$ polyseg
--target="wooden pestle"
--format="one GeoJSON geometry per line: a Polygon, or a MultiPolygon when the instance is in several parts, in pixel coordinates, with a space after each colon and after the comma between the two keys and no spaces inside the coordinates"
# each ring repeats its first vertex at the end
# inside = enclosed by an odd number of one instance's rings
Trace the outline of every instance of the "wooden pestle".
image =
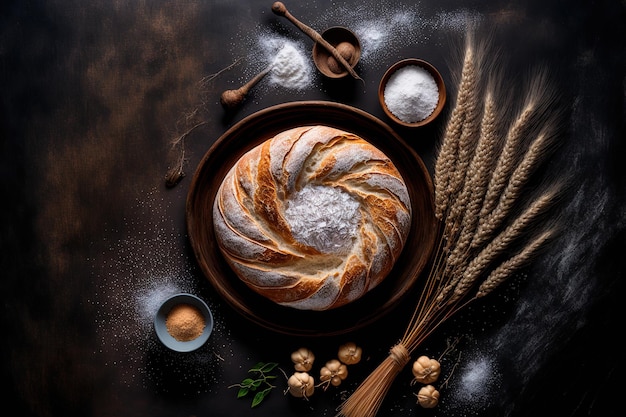
{"type": "Polygon", "coordinates": [[[323,46],[349,73],[352,77],[363,82],[363,79],[356,73],[352,67],[338,51],[316,31],[297,19],[290,13],[282,2],[278,1],[273,3],[272,10],[277,16],[283,16],[293,23],[297,27],[314,41],[323,46]]]}
{"type": "Polygon", "coordinates": [[[227,109],[233,109],[240,105],[243,101],[250,90],[253,87],[271,70],[271,65],[259,73],[249,81],[238,89],[230,90],[226,90],[221,94],[220,101],[223,107],[227,109]]]}

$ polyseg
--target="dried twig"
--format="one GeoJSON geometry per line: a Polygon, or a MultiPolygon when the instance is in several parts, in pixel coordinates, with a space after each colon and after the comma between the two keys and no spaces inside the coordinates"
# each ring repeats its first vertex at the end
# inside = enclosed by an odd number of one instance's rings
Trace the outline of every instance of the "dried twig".
{"type": "MultiPolygon", "coordinates": [[[[185,156],[185,139],[196,129],[206,124],[206,120],[198,121],[198,117],[199,109],[204,107],[204,102],[196,107],[193,111],[187,113],[183,119],[185,127],[191,125],[183,133],[174,138],[171,143],[171,152],[176,153],[173,164],[168,170],[165,176],[165,185],[169,188],[176,186],[185,176],[184,167],[186,161],[185,156]]],[[[240,57],[231,64],[215,73],[203,77],[198,83],[204,88],[212,81],[224,72],[231,69],[241,61],[240,57]]]]}
{"type": "Polygon", "coordinates": [[[236,60],[226,67],[212,74],[210,74],[202,78],[199,82],[201,86],[205,87],[212,81],[224,72],[231,69],[235,66],[240,62],[241,62],[242,58],[241,57],[236,59],[236,60]]]}
{"type": "Polygon", "coordinates": [[[179,136],[172,142],[172,150],[178,150],[178,157],[176,163],[167,171],[165,178],[166,187],[174,187],[185,175],[184,171],[185,153],[184,141],[195,129],[206,124],[208,122],[200,122],[195,125],[179,136]]]}

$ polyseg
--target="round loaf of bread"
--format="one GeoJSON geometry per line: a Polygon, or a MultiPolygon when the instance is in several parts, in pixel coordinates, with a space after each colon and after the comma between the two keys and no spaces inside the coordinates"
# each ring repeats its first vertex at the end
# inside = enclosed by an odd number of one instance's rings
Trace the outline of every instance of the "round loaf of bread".
{"type": "Polygon", "coordinates": [[[220,186],[213,207],[213,220],[218,245],[224,257],[239,278],[254,291],[278,304],[304,310],[329,310],[356,300],[375,287],[389,274],[405,243],[411,226],[411,207],[409,193],[402,177],[390,159],[380,150],[357,135],[330,127],[320,125],[294,128],[280,133],[244,154],[228,172],[220,186]]]}

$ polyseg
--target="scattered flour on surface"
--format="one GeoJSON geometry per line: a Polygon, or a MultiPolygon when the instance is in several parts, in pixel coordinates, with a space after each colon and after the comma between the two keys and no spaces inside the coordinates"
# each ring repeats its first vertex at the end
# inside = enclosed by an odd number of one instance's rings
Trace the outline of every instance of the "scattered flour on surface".
{"type": "Polygon", "coordinates": [[[485,410],[494,405],[493,400],[494,393],[500,392],[502,381],[502,376],[498,369],[496,357],[473,350],[469,352],[464,349],[462,353],[465,357],[451,376],[449,383],[446,389],[442,391],[442,399],[439,407],[440,415],[453,417],[458,416],[480,416],[485,410]]]}
{"type": "Polygon", "coordinates": [[[475,25],[483,19],[483,15],[475,11],[464,9],[459,9],[448,12],[439,12],[434,17],[429,20],[429,25],[433,31],[438,30],[457,33],[464,33],[468,27],[475,25]]]}
{"type": "Polygon", "coordinates": [[[489,399],[489,395],[492,391],[497,380],[492,369],[492,364],[488,358],[484,357],[479,357],[470,361],[461,369],[460,384],[458,388],[454,390],[454,396],[458,399],[479,404],[489,399]]]}
{"type": "Polygon", "coordinates": [[[199,294],[200,274],[184,252],[180,243],[184,237],[177,232],[178,223],[167,217],[167,202],[155,201],[152,193],[144,193],[145,199],[138,202],[137,214],[127,220],[122,234],[119,230],[105,230],[103,242],[92,242],[93,246],[102,247],[101,255],[89,260],[92,265],[94,282],[98,283],[97,291],[89,302],[96,308],[96,327],[100,344],[99,353],[106,364],[114,369],[120,384],[129,386],[138,382],[162,392],[175,389],[182,384],[189,384],[190,394],[201,391],[208,392],[223,382],[218,380],[220,373],[216,355],[225,356],[230,342],[220,315],[209,298],[205,300],[214,313],[214,333],[220,332],[227,343],[222,347],[211,346],[211,339],[204,347],[182,357],[168,350],[157,339],[154,330],[154,318],[161,303],[175,293],[186,292],[199,294]],[[123,236],[113,240],[110,236],[123,236]]]}
{"type": "Polygon", "coordinates": [[[428,44],[434,42],[438,34],[454,33],[462,35],[469,25],[473,25],[482,20],[482,15],[478,12],[465,9],[458,9],[450,11],[440,11],[430,15],[426,15],[419,3],[409,6],[397,6],[384,1],[378,3],[378,7],[361,7],[357,9],[343,5],[336,5],[333,12],[328,12],[320,15],[314,24],[321,27],[327,26],[329,21],[334,21],[338,15],[343,16],[340,24],[352,30],[358,37],[362,48],[361,63],[375,68],[386,62],[391,58],[398,58],[419,57],[417,52],[411,56],[400,56],[399,51],[403,48],[428,44]]]}
{"type": "Polygon", "coordinates": [[[301,45],[288,39],[276,36],[261,36],[259,40],[259,44],[271,69],[268,75],[270,84],[288,89],[301,90],[305,89],[311,85],[313,79],[312,74],[312,63],[305,54],[301,45]]]}

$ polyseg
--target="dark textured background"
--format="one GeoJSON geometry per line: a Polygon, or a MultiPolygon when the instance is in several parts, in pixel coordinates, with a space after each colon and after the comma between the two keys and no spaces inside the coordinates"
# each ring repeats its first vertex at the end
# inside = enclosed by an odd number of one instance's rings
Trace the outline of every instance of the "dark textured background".
{"type": "MultiPolygon", "coordinates": [[[[0,116],[2,207],[2,378],[9,386],[2,393],[5,406],[21,416],[246,416],[332,416],[343,398],[373,369],[402,334],[411,301],[366,329],[345,336],[307,340],[279,335],[246,322],[219,299],[197,268],[185,232],[185,199],[193,170],[214,140],[239,119],[274,104],[307,99],[341,101],[386,120],[376,100],[376,86],[385,69],[400,58],[420,57],[439,67],[453,95],[464,30],[459,19],[469,17],[489,30],[512,86],[537,65],[550,69],[568,113],[564,144],[550,162],[549,172],[568,177],[573,188],[561,207],[567,230],[534,263],[497,294],[454,318],[424,345],[422,352],[438,358],[448,341],[461,337],[456,349],[442,359],[449,374],[439,408],[425,411],[416,406],[409,368],[399,376],[381,409],[380,416],[446,416],[501,415],[616,416],[622,407],[623,348],[617,341],[623,328],[626,204],[625,130],[626,8],[624,1],[424,1],[420,2],[328,1],[286,2],[293,14],[318,30],[339,24],[356,30],[371,21],[385,22],[398,11],[420,19],[393,28],[386,47],[364,56],[358,68],[366,86],[346,80],[335,83],[317,77],[307,90],[295,92],[261,82],[235,114],[225,115],[217,100],[222,90],[238,87],[262,67],[256,39],[278,33],[311,48],[311,42],[286,21],[271,14],[271,2],[211,0],[182,1],[20,0],[0,4],[0,116]],[[367,353],[341,389],[318,392],[308,403],[281,395],[286,383],[279,377],[276,388],[260,408],[251,410],[230,385],[245,378],[247,369],[259,361],[276,361],[289,373],[289,353],[304,344],[315,350],[319,363],[332,358],[338,345],[348,339],[357,341],[367,353]],[[166,294],[182,290],[194,292],[208,301],[216,317],[216,332],[202,350],[186,355],[173,354],[157,343],[150,322],[155,306],[166,294]],[[186,176],[173,190],[164,187],[164,175],[177,154],[171,150],[172,140],[197,122],[206,122],[185,140],[186,176]],[[212,80],[206,78],[235,62],[239,63],[212,80]]],[[[431,168],[445,114],[432,126],[417,132],[398,130],[431,168]]]]}

